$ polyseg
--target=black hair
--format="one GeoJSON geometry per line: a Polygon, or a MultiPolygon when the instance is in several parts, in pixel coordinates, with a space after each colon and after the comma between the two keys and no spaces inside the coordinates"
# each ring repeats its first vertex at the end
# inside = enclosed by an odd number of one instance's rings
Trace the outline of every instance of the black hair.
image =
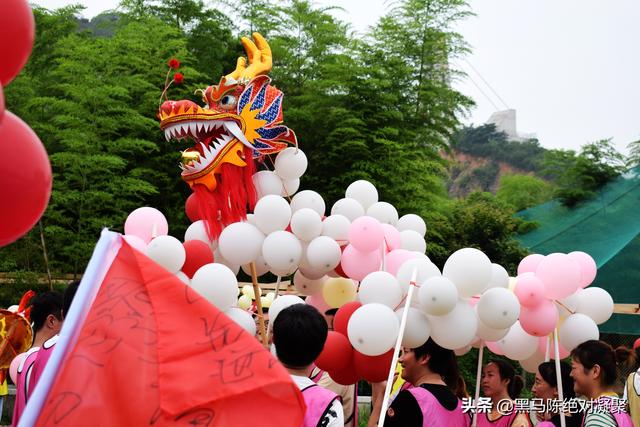
{"type": "MultiPolygon", "coordinates": [[[[571,368],[566,362],[560,362],[560,372],[564,398],[575,398],[574,383],[573,378],[570,376],[571,368]]],[[[538,367],[538,371],[543,380],[548,383],[552,387],[557,387],[557,379],[555,362],[551,361],[541,363],[538,367]]]]}
{"type": "Polygon", "coordinates": [[[33,329],[36,334],[44,325],[48,316],[52,315],[61,322],[62,318],[63,297],[61,293],[56,291],[47,291],[37,295],[31,299],[31,312],[30,317],[33,324],[33,329]]]}
{"type": "Polygon", "coordinates": [[[273,339],[278,359],[284,364],[291,368],[303,368],[309,366],[319,356],[323,349],[328,333],[327,323],[322,315],[315,307],[305,304],[294,304],[279,312],[273,324],[273,339]]]}
{"type": "Polygon", "coordinates": [[[63,317],[66,317],[68,313],[74,297],[81,281],[72,281],[67,287],[64,292],[64,296],[63,313],[62,311],[63,317]]]}
{"type": "Polygon", "coordinates": [[[441,375],[446,385],[455,393],[458,389],[459,373],[456,356],[453,350],[446,349],[440,346],[430,337],[424,344],[419,347],[412,349],[416,360],[426,355],[430,356],[426,366],[433,372],[441,375]]]}
{"type": "Polygon", "coordinates": [[[602,374],[601,377],[601,386],[614,386],[617,377],[616,370],[616,359],[614,350],[608,343],[597,340],[590,340],[579,345],[571,351],[571,357],[575,359],[583,366],[585,370],[592,369],[596,364],[600,366],[602,374]]]}
{"type": "Polygon", "coordinates": [[[521,392],[524,387],[524,381],[522,377],[518,375],[515,375],[515,370],[512,364],[504,360],[497,359],[488,363],[493,364],[498,368],[499,375],[502,380],[508,380],[507,391],[508,394],[511,399],[517,399],[521,392]]]}
{"type": "Polygon", "coordinates": [[[614,350],[615,352],[616,362],[621,370],[632,371],[636,369],[638,364],[640,361],[640,346],[633,349],[623,346],[619,346],[614,350]]]}

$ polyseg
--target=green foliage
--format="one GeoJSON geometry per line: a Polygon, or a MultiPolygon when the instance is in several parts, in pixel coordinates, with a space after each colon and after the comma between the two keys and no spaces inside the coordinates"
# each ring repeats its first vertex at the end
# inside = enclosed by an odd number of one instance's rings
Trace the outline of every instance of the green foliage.
{"type": "Polygon", "coordinates": [[[553,180],[557,187],[554,195],[567,207],[571,207],[594,196],[597,190],[620,175],[625,169],[623,156],[614,149],[611,139],[607,139],[584,145],[578,155],[573,150],[549,150],[545,154],[542,173],[547,177],[553,180]]]}
{"type": "Polygon", "coordinates": [[[497,199],[513,207],[516,212],[545,202],[551,199],[553,192],[552,185],[542,179],[529,175],[507,174],[500,177],[500,185],[496,195],[497,199]]]}

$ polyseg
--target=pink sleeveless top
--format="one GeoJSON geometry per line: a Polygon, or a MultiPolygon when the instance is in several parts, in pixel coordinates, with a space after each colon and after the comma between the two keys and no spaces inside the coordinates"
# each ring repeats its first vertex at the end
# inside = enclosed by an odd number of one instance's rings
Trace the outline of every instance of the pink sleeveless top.
{"type": "MultiPolygon", "coordinates": [[[[358,398],[357,391],[357,383],[354,388],[353,405],[353,410],[349,417],[345,417],[345,425],[349,425],[358,426],[358,413],[357,396],[358,398]]],[[[313,382],[317,384],[320,380],[325,372],[325,371],[315,366],[312,370],[312,376],[309,377],[313,382]]]]}
{"type": "Polygon", "coordinates": [[[487,413],[479,413],[477,417],[477,427],[510,427],[519,413],[513,412],[510,414],[504,415],[493,421],[490,421],[488,417],[490,415],[487,413]]]}
{"type": "Polygon", "coordinates": [[[433,394],[422,387],[411,387],[406,390],[411,393],[418,403],[421,409],[423,416],[423,427],[468,427],[470,424],[470,417],[462,412],[462,403],[459,399],[457,406],[454,410],[450,411],[444,408],[433,394]]]}
{"type": "Polygon", "coordinates": [[[32,368],[40,349],[38,346],[27,350],[27,355],[20,364],[17,371],[16,386],[16,396],[12,421],[12,426],[16,426],[23,412],[26,405],[29,389],[28,390],[29,379],[32,374],[32,368]]]}
{"type": "Polygon", "coordinates": [[[30,380],[28,389],[27,398],[29,398],[41,376],[46,364],[52,353],[54,349],[59,336],[55,335],[44,343],[39,352],[37,352],[38,356],[33,364],[32,372],[30,380]]]}
{"type": "MultiPolygon", "coordinates": [[[[629,414],[625,412],[621,412],[617,410],[610,411],[610,413],[614,418],[618,426],[619,427],[634,427],[632,420],[629,414]]],[[[602,396],[597,399],[599,404],[603,407],[607,407],[607,405],[611,405],[609,407],[618,409],[620,405],[619,405],[610,397],[606,396],[602,396]]],[[[587,416],[583,418],[582,426],[584,426],[587,416]]]]}
{"type": "Polygon", "coordinates": [[[338,395],[324,388],[314,384],[303,389],[302,393],[306,406],[306,411],[302,427],[318,427],[322,418],[325,413],[330,407],[334,400],[339,399],[338,395]]]}

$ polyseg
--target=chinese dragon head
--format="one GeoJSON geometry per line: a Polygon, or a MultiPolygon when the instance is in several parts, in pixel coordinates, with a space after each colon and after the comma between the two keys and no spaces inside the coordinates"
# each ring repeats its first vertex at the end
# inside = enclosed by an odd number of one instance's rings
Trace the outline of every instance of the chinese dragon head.
{"type": "Polygon", "coordinates": [[[271,80],[267,75],[272,67],[272,52],[266,40],[259,33],[253,33],[253,41],[243,36],[242,42],[247,54],[249,65],[244,57],[238,57],[236,68],[233,72],[221,78],[219,84],[210,86],[203,91],[203,107],[189,100],[165,101],[159,108],[160,129],[164,131],[167,140],[191,140],[195,145],[182,151],[181,177],[191,188],[195,195],[200,215],[207,223],[210,237],[216,239],[225,225],[245,219],[247,209],[253,209],[256,202],[256,193],[252,178],[255,171],[255,161],[267,155],[279,152],[291,144],[297,144],[295,133],[282,124],[283,116],[282,111],[283,93],[270,84],[271,80]]]}

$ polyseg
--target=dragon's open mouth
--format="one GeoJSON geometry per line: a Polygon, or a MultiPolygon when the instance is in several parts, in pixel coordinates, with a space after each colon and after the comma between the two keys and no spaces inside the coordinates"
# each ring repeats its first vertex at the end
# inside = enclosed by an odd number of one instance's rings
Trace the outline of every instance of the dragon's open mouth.
{"type": "Polygon", "coordinates": [[[196,174],[216,166],[235,144],[233,142],[238,141],[250,146],[236,121],[230,120],[191,120],[169,125],[164,130],[167,141],[174,139],[178,140],[189,139],[195,141],[195,146],[182,152],[182,161],[180,165],[183,176],[196,174]]]}

